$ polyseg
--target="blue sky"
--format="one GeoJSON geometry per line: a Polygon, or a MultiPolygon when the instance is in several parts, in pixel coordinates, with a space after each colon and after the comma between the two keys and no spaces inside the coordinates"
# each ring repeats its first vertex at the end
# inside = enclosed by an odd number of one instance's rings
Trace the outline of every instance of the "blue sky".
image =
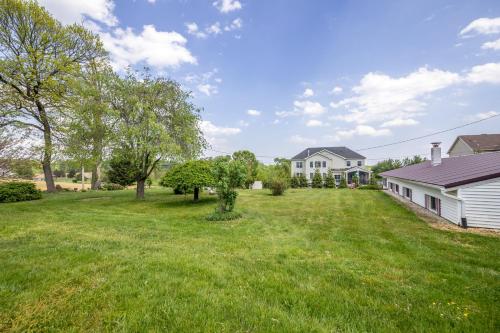
{"type": "MultiPolygon", "coordinates": [[[[213,149],[230,152],[246,148],[260,156],[292,156],[308,146],[347,146],[353,149],[388,143],[449,128],[500,113],[500,1],[403,1],[217,0],[204,1],[178,0],[90,0],[77,2],[68,0],[38,0],[63,23],[82,22],[101,36],[117,71],[129,65],[139,67],[146,65],[158,73],[179,81],[188,89],[193,91],[195,103],[204,108],[201,125],[213,149]]],[[[462,129],[405,144],[360,152],[372,163],[381,158],[425,154],[430,151],[429,141],[442,141],[445,152],[457,134],[500,133],[500,116],[462,129]]],[[[269,162],[271,158],[261,157],[262,161],[269,162]]]]}

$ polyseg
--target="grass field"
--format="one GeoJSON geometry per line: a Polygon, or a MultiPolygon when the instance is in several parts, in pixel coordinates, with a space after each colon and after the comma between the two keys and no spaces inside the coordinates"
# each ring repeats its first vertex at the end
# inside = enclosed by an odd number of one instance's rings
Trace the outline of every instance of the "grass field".
{"type": "Polygon", "coordinates": [[[149,190],[145,201],[134,201],[134,191],[128,191],[47,194],[39,201],[0,205],[0,331],[137,331],[290,332],[364,331],[449,332],[491,332],[500,331],[500,238],[432,229],[383,193],[372,191],[346,190],[289,190],[284,197],[271,197],[267,191],[241,191],[236,208],[245,215],[241,220],[229,222],[207,222],[203,219],[216,205],[214,197],[203,197],[197,205],[162,190],[149,190]]]}

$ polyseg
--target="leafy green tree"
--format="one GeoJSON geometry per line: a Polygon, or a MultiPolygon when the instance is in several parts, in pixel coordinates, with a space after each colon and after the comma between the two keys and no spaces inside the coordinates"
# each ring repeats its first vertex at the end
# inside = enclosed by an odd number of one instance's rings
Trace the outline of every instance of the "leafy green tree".
{"type": "Polygon", "coordinates": [[[120,148],[118,151],[126,155],[135,169],[136,193],[136,198],[140,199],[144,198],[145,181],[151,174],[161,160],[191,159],[197,156],[206,145],[199,127],[199,109],[189,101],[191,97],[190,92],[185,92],[177,82],[158,77],[152,77],[147,69],[141,73],[129,72],[124,80],[118,80],[119,84],[115,87],[116,91],[113,106],[119,113],[118,133],[117,144],[120,148]]]}
{"type": "Polygon", "coordinates": [[[11,169],[18,178],[27,179],[32,179],[34,175],[33,168],[33,163],[31,160],[25,159],[16,159],[11,162],[11,169]]]}
{"type": "Polygon", "coordinates": [[[238,193],[236,192],[236,188],[240,185],[245,178],[246,170],[245,166],[239,161],[233,160],[229,157],[218,157],[213,162],[212,172],[213,172],[214,183],[219,201],[217,212],[222,213],[233,211],[238,193]]]}
{"type": "Polygon", "coordinates": [[[329,169],[325,178],[324,183],[326,188],[335,188],[335,179],[333,175],[333,173],[331,169],[329,169]]]}
{"type": "Polygon", "coordinates": [[[82,65],[104,53],[103,49],[98,37],[80,25],[75,24],[63,26],[35,1],[27,0],[1,0],[0,6],[0,126],[12,125],[22,129],[31,128],[43,138],[43,148],[42,165],[48,192],[56,192],[51,166],[53,151],[53,134],[57,129],[68,94],[68,80],[77,73],[82,65]]]}
{"type": "Polygon", "coordinates": [[[113,156],[109,163],[109,169],[107,172],[108,179],[110,183],[118,184],[124,186],[128,186],[132,185],[135,181],[137,177],[137,169],[130,160],[126,158],[126,153],[118,153],[113,155],[113,156]]]}
{"type": "Polygon", "coordinates": [[[316,169],[313,176],[312,183],[312,188],[322,188],[323,186],[323,180],[320,172],[319,169],[316,169]]]}
{"type": "Polygon", "coordinates": [[[248,188],[256,181],[258,163],[255,154],[250,151],[246,150],[240,150],[242,151],[237,151],[233,153],[232,158],[235,160],[241,161],[246,167],[246,176],[244,182],[245,188],[248,188]]]}
{"type": "Polygon", "coordinates": [[[393,159],[389,159],[376,163],[371,169],[375,178],[380,178],[379,174],[387,171],[396,169],[407,166],[424,162],[426,159],[420,156],[416,155],[411,158],[407,157],[401,160],[393,159]]]}
{"type": "Polygon", "coordinates": [[[307,179],[304,175],[300,175],[302,176],[299,176],[299,186],[300,188],[304,188],[308,187],[308,183],[307,179]]]}
{"type": "Polygon", "coordinates": [[[169,170],[162,179],[160,183],[162,186],[182,189],[185,193],[192,189],[194,195],[194,201],[198,201],[200,189],[205,186],[212,186],[214,183],[214,179],[210,161],[204,160],[194,160],[188,162],[176,165],[169,170]]]}
{"type": "Polygon", "coordinates": [[[117,121],[116,114],[111,107],[111,95],[114,90],[113,85],[115,75],[108,64],[106,58],[96,59],[85,66],[78,77],[72,81],[72,96],[70,100],[71,106],[68,119],[69,123],[64,133],[66,153],[81,162],[89,164],[92,172],[91,189],[98,189],[101,179],[101,169],[105,150],[109,147],[117,121]]]}

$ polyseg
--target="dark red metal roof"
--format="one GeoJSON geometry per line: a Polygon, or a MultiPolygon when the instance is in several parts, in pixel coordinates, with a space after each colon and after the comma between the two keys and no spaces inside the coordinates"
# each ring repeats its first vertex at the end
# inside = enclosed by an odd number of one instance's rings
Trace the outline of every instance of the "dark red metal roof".
{"type": "Polygon", "coordinates": [[[457,157],[443,158],[441,164],[433,167],[430,160],[421,163],[381,173],[380,175],[384,177],[393,177],[441,186],[448,188],[480,181],[500,177],[500,152],[491,152],[457,157]]]}

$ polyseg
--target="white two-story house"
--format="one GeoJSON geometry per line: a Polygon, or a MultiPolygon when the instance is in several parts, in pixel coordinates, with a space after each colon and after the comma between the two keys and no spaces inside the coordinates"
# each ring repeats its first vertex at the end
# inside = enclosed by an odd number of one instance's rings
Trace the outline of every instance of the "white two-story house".
{"type": "Polygon", "coordinates": [[[307,148],[295,156],[291,160],[291,176],[305,176],[310,182],[317,168],[324,178],[331,168],[337,184],[339,184],[343,174],[349,184],[352,182],[352,176],[357,175],[361,184],[365,184],[369,183],[371,171],[365,167],[366,158],[346,147],[315,147],[311,148],[307,148]]]}

